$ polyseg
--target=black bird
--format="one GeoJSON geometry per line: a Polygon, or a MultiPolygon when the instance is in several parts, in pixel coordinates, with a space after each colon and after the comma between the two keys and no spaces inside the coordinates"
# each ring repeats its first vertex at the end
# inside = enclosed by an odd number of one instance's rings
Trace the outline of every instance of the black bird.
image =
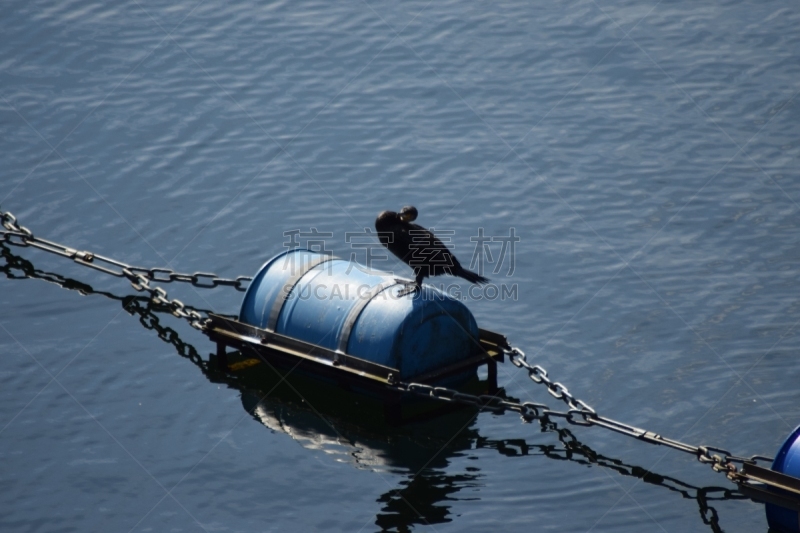
{"type": "Polygon", "coordinates": [[[417,218],[418,212],[414,206],[406,206],[398,213],[391,211],[383,211],[377,217],[375,225],[381,243],[400,259],[414,269],[415,282],[400,293],[403,295],[421,289],[423,279],[428,276],[435,276],[445,274],[461,277],[473,283],[481,284],[488,283],[489,279],[464,268],[450,251],[432,232],[412,222],[417,218]]]}

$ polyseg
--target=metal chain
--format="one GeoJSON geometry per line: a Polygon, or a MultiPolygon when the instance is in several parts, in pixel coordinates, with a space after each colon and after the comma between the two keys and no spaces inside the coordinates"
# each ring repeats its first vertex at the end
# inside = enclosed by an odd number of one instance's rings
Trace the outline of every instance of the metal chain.
{"type": "Polygon", "coordinates": [[[137,298],[129,297],[127,303],[123,304],[123,309],[131,315],[139,315],[139,322],[147,329],[156,331],[160,339],[174,346],[177,352],[183,357],[188,359],[197,366],[206,374],[209,366],[207,361],[203,359],[194,346],[183,341],[176,330],[160,324],[160,320],[155,311],[159,310],[158,305],[151,299],[144,305],[137,298]]]}
{"type": "Polygon", "coordinates": [[[541,403],[513,401],[496,395],[475,395],[464,393],[445,387],[440,387],[419,383],[394,382],[389,385],[398,390],[420,396],[477,407],[482,410],[500,413],[511,411],[518,413],[527,423],[536,420],[548,422],[553,418],[562,418],[573,424],[580,425],[591,425],[576,415],[577,411],[573,410],[567,411],[559,411],[551,409],[546,405],[541,403]]]}
{"type": "Polygon", "coordinates": [[[191,275],[174,273],[171,269],[155,268],[149,269],[133,266],[89,252],[75,250],[51,241],[35,237],[29,229],[19,225],[13,214],[6,212],[0,212],[0,221],[5,231],[0,231],[0,242],[22,247],[31,246],[71,259],[78,263],[114,276],[127,278],[135,290],[148,293],[150,302],[155,306],[169,310],[175,317],[187,319],[191,326],[199,330],[204,330],[207,319],[201,312],[177,299],[169,299],[167,293],[163,288],[150,285],[150,281],[166,282],[177,281],[189,282],[196,286],[210,288],[219,285],[230,285],[240,290],[244,290],[242,283],[253,278],[241,277],[234,280],[222,279],[213,274],[199,272],[191,275]],[[117,267],[117,271],[96,263],[98,262],[117,267]],[[209,279],[211,284],[200,283],[200,279],[209,279]],[[161,277],[157,274],[168,274],[161,277]]]}
{"type": "MultiPolygon", "coordinates": [[[[75,290],[84,295],[98,294],[121,303],[123,309],[130,314],[138,316],[140,322],[146,329],[156,331],[160,339],[172,345],[181,356],[187,358],[211,379],[216,379],[211,375],[217,373],[216,367],[205,361],[194,346],[182,340],[177,331],[170,327],[161,324],[158,314],[163,313],[172,313],[172,307],[160,305],[147,296],[131,295],[120,296],[109,292],[95,289],[91,286],[76,280],[55,273],[39,270],[28,260],[13,254],[4,242],[0,242],[0,256],[5,260],[5,264],[0,266],[0,273],[11,279],[39,279],[52,283],[69,290],[75,290]]],[[[200,309],[185,305],[184,310],[191,310],[201,313],[208,313],[208,310],[200,309]]]]}
{"type": "Polygon", "coordinates": [[[513,365],[519,368],[525,368],[528,372],[529,377],[535,384],[542,384],[546,386],[549,393],[556,399],[561,400],[569,406],[571,411],[579,411],[584,419],[596,415],[596,411],[583,401],[575,398],[564,385],[559,382],[554,382],[549,378],[546,370],[542,367],[538,365],[531,365],[527,362],[525,354],[519,349],[513,347],[507,351],[510,361],[513,365]]]}
{"type": "Polygon", "coordinates": [[[170,300],[167,296],[166,291],[160,287],[151,287],[148,278],[141,274],[132,272],[126,268],[127,269],[123,269],[124,276],[130,280],[132,287],[138,291],[146,291],[150,296],[150,301],[153,305],[162,306],[168,309],[174,316],[187,319],[192,327],[202,331],[204,330],[207,319],[197,311],[187,306],[181,301],[177,299],[170,300]]]}
{"type": "Polygon", "coordinates": [[[575,417],[580,416],[581,420],[577,421],[573,418],[567,418],[568,422],[580,425],[595,425],[654,444],[667,446],[677,450],[695,455],[700,462],[711,465],[713,470],[725,473],[729,479],[734,480],[739,470],[734,463],[753,463],[757,461],[770,461],[774,459],[765,456],[755,455],[748,458],[735,456],[725,449],[709,446],[694,446],[672,439],[667,438],[653,432],[638,428],[597,414],[595,410],[581,400],[576,399],[561,383],[552,381],[548,376],[547,371],[539,365],[532,365],[527,362],[525,354],[519,348],[511,347],[507,353],[512,364],[528,371],[529,378],[535,383],[544,385],[552,396],[565,402],[570,408],[569,413],[575,417]]]}
{"type": "MultiPolygon", "coordinates": [[[[529,364],[523,351],[513,346],[505,350],[512,364],[527,371],[530,379],[535,383],[544,385],[551,396],[567,404],[569,411],[556,411],[541,403],[511,401],[494,395],[473,395],[446,388],[416,383],[403,383],[392,380],[389,385],[402,391],[443,401],[455,402],[499,413],[507,410],[517,412],[527,423],[536,420],[549,422],[554,418],[562,418],[571,424],[583,426],[598,426],[654,444],[667,446],[696,456],[699,461],[710,465],[715,471],[724,473],[733,481],[739,472],[735,463],[753,463],[760,460],[772,462],[771,458],[757,455],[749,458],[734,456],[724,449],[708,446],[694,446],[653,433],[600,415],[584,401],[575,398],[562,383],[551,380],[543,366],[529,364]]],[[[225,279],[211,273],[180,274],[165,268],[145,268],[133,266],[90,252],[73,249],[51,241],[35,237],[29,229],[19,225],[13,213],[0,211],[0,221],[5,231],[0,231],[0,242],[23,247],[30,246],[71,259],[77,263],[117,277],[127,278],[135,290],[147,292],[152,305],[168,309],[175,317],[186,318],[195,329],[204,330],[207,319],[197,310],[176,299],[170,300],[163,288],[150,286],[150,281],[163,282],[188,282],[197,287],[210,288],[221,286],[232,286],[241,291],[246,291],[245,282],[253,281],[251,277],[241,276],[234,279],[225,279]]]]}
{"type": "Polygon", "coordinates": [[[735,482],[739,471],[735,463],[754,463],[759,460],[772,462],[773,458],[757,455],[747,458],[735,456],[726,450],[709,446],[695,446],[661,436],[653,432],[638,428],[600,415],[586,403],[574,397],[562,383],[551,381],[546,370],[540,366],[529,364],[523,352],[517,348],[509,347],[504,351],[516,367],[527,369],[529,377],[534,383],[543,384],[551,395],[567,404],[569,411],[559,411],[551,409],[546,405],[538,403],[513,401],[494,395],[473,395],[442,387],[436,387],[424,384],[396,382],[389,384],[402,391],[439,400],[474,406],[481,410],[503,413],[507,410],[517,412],[527,423],[538,419],[544,423],[552,422],[552,418],[562,418],[571,424],[582,426],[599,426],[649,443],[667,446],[696,456],[701,463],[709,464],[715,471],[725,473],[728,478],[735,482]]]}
{"type": "MultiPolygon", "coordinates": [[[[476,448],[491,448],[504,455],[529,455],[534,448],[550,459],[576,461],[587,464],[593,464],[612,469],[623,475],[636,477],[646,482],[680,494],[683,498],[695,500],[698,504],[701,518],[715,533],[721,533],[717,511],[709,505],[709,501],[747,499],[747,496],[729,489],[718,487],[696,487],[671,477],[654,474],[643,469],[599,454],[578,440],[569,429],[560,427],[551,421],[540,420],[543,431],[555,432],[563,445],[561,449],[551,445],[530,445],[522,439],[491,440],[480,436],[475,442],[476,448]]],[[[142,326],[157,333],[159,339],[173,346],[179,355],[191,361],[211,382],[223,382],[235,387],[242,387],[238,376],[229,374],[221,375],[217,367],[204,359],[193,345],[182,340],[178,332],[172,328],[161,324],[158,313],[172,310],[157,306],[147,297],[131,295],[121,296],[95,289],[89,285],[61,275],[36,269],[30,261],[12,254],[5,244],[0,241],[0,255],[7,263],[0,267],[0,273],[12,279],[40,279],[86,295],[98,294],[120,302],[125,311],[138,317],[142,326]]],[[[195,309],[200,312],[208,311],[195,309]]]]}
{"type": "Polygon", "coordinates": [[[116,277],[126,277],[133,283],[138,283],[138,279],[131,276],[142,275],[146,280],[164,283],[177,282],[186,282],[200,288],[213,288],[219,286],[231,286],[240,291],[246,291],[248,282],[252,281],[252,277],[246,276],[240,276],[234,279],[222,278],[213,273],[197,272],[192,274],[178,273],[171,269],[165,268],[147,268],[134,266],[106,257],[86,251],[81,251],[44,239],[37,237],[27,228],[18,224],[16,217],[12,213],[0,211],[0,221],[5,231],[0,231],[0,242],[6,242],[12,245],[23,247],[31,246],[47,252],[71,259],[77,263],[100,271],[116,277]]]}
{"type": "MultiPolygon", "coordinates": [[[[75,290],[84,295],[93,294],[99,294],[115,300],[123,300],[128,297],[117,296],[105,291],[97,290],[91,286],[84,283],[52,272],[48,272],[36,269],[30,261],[21,257],[14,255],[4,242],[0,242],[0,256],[6,261],[6,265],[0,265],[0,273],[11,279],[24,279],[31,278],[40,279],[70,290],[75,290]],[[14,271],[20,271],[19,275],[14,271]]],[[[207,314],[214,311],[188,305],[184,305],[185,309],[194,310],[201,314],[207,314]]],[[[171,312],[171,308],[158,308],[159,312],[171,312]]],[[[149,301],[149,297],[137,296],[140,301],[149,301]]],[[[233,315],[220,315],[232,318],[237,318],[233,315]]]]}

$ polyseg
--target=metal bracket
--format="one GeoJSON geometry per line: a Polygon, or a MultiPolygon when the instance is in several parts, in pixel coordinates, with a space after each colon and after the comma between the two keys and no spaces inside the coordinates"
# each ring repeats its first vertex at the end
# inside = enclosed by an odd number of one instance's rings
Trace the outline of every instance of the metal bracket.
{"type": "Polygon", "coordinates": [[[785,491],[792,493],[798,500],[798,505],[800,505],[800,479],[795,477],[766,468],[753,463],[744,463],[738,476],[748,481],[754,481],[785,491]]]}

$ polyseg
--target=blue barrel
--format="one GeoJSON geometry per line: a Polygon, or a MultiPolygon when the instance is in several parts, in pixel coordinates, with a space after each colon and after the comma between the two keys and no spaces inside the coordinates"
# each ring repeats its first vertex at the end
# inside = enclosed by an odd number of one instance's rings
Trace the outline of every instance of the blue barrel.
{"type": "Polygon", "coordinates": [[[404,286],[391,273],[367,270],[358,264],[304,249],[292,249],[276,256],[263,265],[251,283],[243,300],[238,320],[251,325],[397,369],[403,380],[450,365],[480,352],[478,325],[470,311],[459,301],[432,287],[424,286],[421,291],[398,297],[404,286]]]}
{"type": "MultiPolygon", "coordinates": [[[[798,426],[783,444],[772,465],[772,470],[800,478],[800,428],[798,426]]],[[[800,514],[795,510],[788,509],[772,504],[766,504],[766,511],[769,528],[782,533],[800,533],[800,514]]]]}

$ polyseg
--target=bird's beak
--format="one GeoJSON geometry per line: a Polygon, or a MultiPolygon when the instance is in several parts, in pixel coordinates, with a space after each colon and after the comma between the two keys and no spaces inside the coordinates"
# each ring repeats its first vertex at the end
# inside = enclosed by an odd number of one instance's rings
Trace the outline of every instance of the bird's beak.
{"type": "Polygon", "coordinates": [[[410,219],[410,217],[408,213],[400,213],[399,215],[399,219],[403,222],[408,222],[410,219]]]}

